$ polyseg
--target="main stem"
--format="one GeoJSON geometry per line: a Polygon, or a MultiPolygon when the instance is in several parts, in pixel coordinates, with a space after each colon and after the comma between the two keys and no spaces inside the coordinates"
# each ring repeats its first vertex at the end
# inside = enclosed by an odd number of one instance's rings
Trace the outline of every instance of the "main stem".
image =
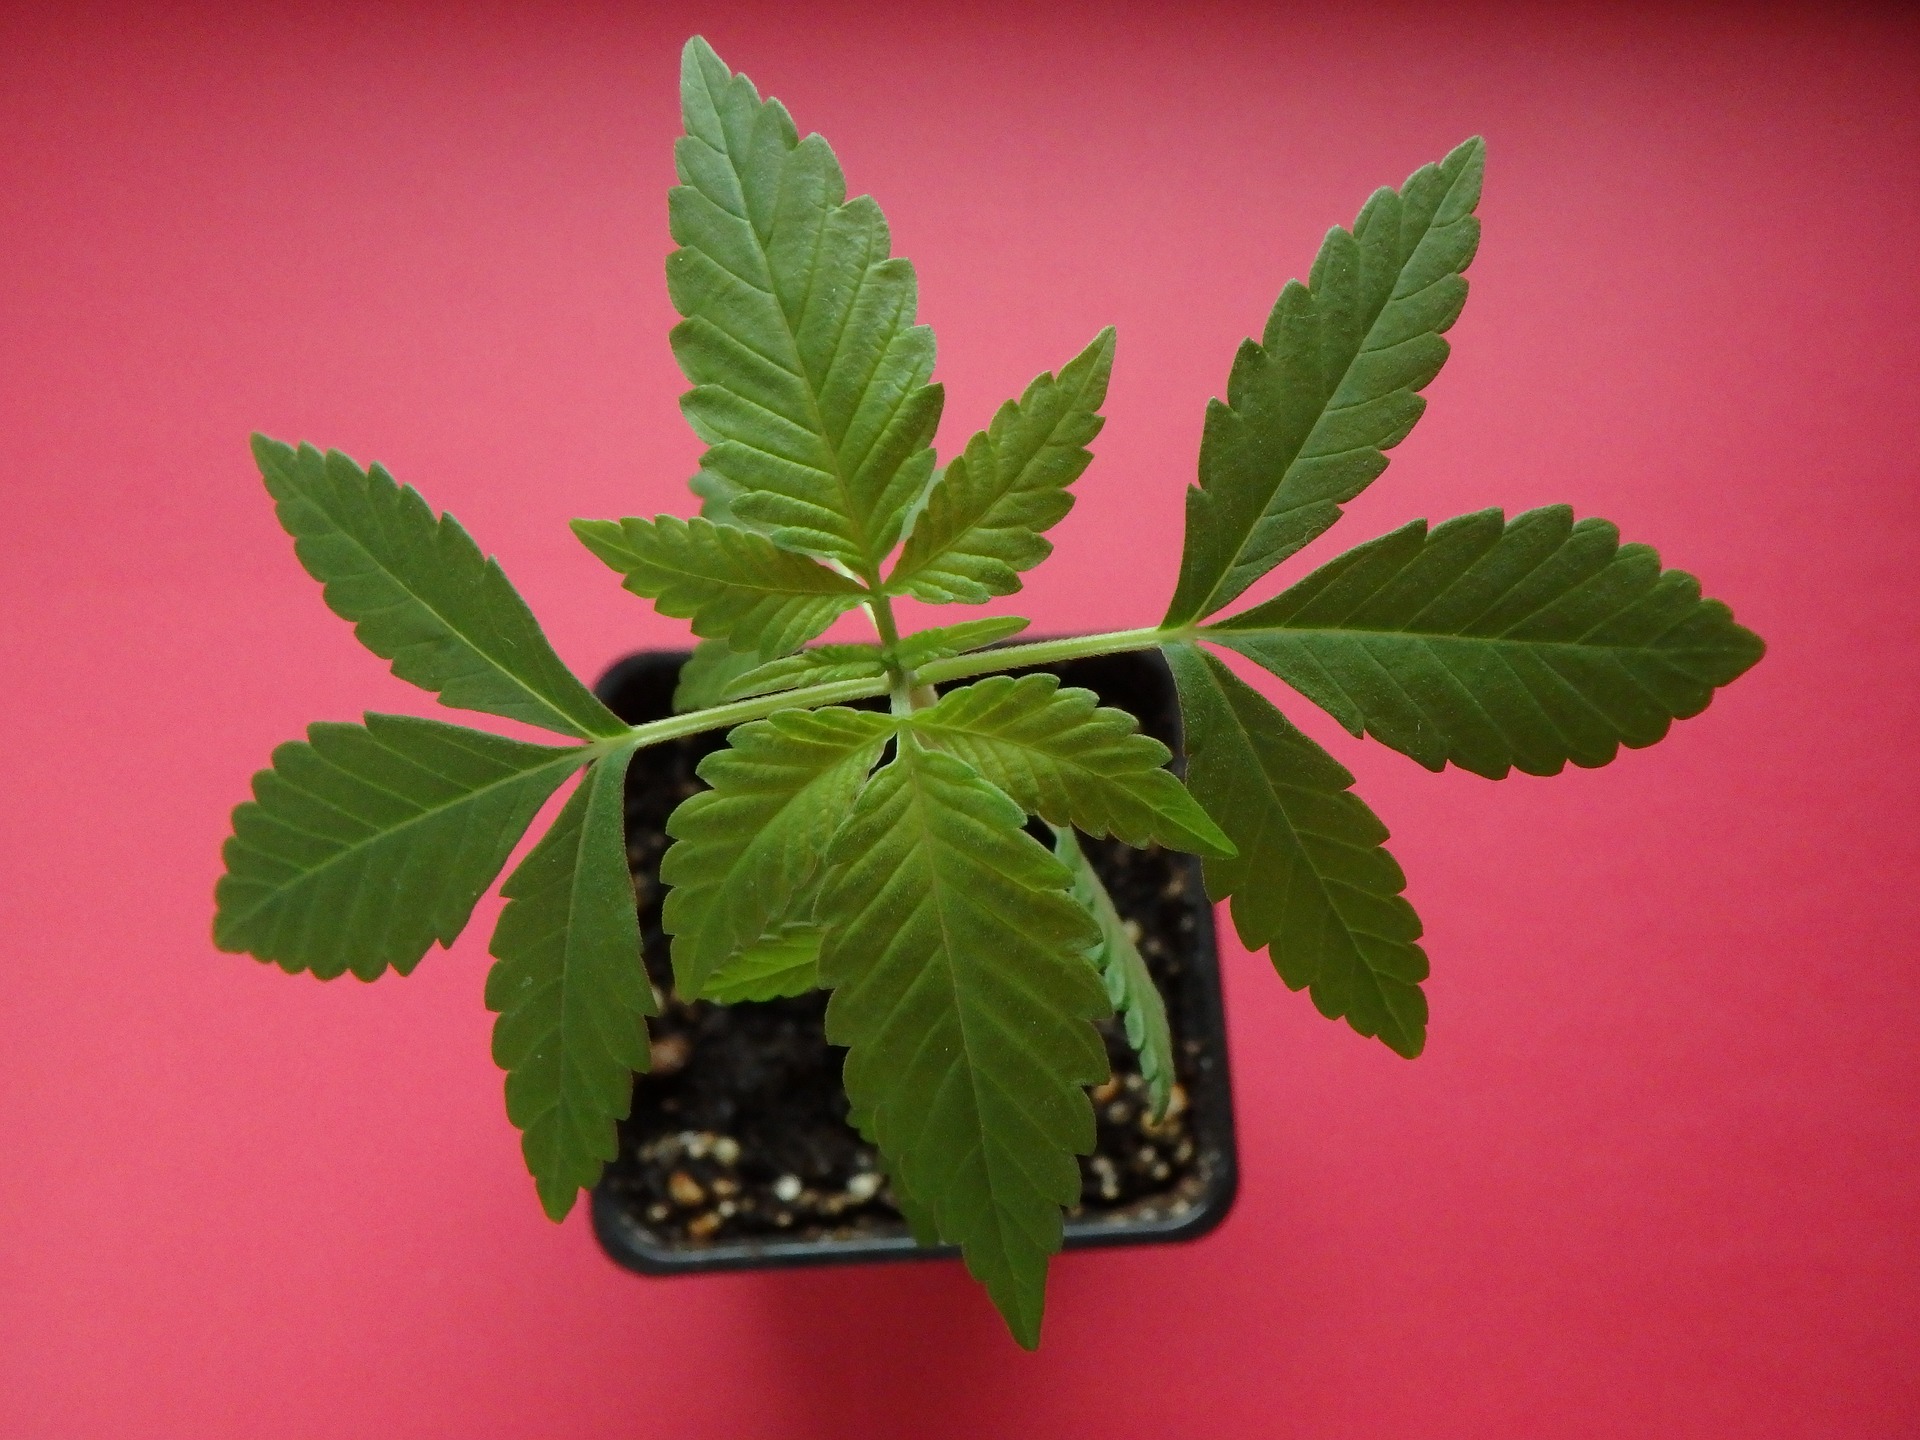
{"type": "MultiPolygon", "coordinates": [[[[887,676],[842,681],[762,696],[698,710],[631,727],[628,735],[608,744],[650,745],[761,719],[786,709],[806,709],[889,695],[895,714],[903,714],[932,702],[930,687],[982,674],[1052,664],[1106,654],[1145,649],[1194,638],[1191,626],[1166,629],[1148,627],[996,648],[923,664],[909,676],[893,669],[887,676]]],[[[877,597],[872,613],[883,643],[890,652],[898,643],[898,628],[885,597],[877,597]]]]}
{"type": "Polygon", "coordinates": [[[867,602],[867,607],[878,632],[886,659],[890,709],[895,716],[903,716],[920,707],[912,678],[897,662],[897,648],[900,637],[889,597],[875,589],[867,602]]]}

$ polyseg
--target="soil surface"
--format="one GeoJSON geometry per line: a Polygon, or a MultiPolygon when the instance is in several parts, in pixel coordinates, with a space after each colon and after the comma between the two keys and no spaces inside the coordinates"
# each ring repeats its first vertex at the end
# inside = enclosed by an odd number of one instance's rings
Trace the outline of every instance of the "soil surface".
{"type": "MultiPolygon", "coordinates": [[[[622,1200],[660,1242],[676,1248],[745,1240],[905,1233],[875,1151],[846,1122],[848,1104],[841,1086],[842,1050],[824,1039],[825,994],[727,1006],[682,1001],[671,993],[670,939],[661,928],[660,860],[666,846],[665,821],[675,806],[702,787],[694,767],[724,741],[703,736],[638,752],[628,776],[627,830],[647,967],[662,1004],[652,1022],[652,1072],[637,1077],[632,1115],[621,1127],[619,1158],[608,1166],[601,1187],[622,1200]]],[[[1145,1082],[1118,1018],[1102,1024],[1114,1075],[1091,1092],[1098,1126],[1096,1151],[1081,1159],[1082,1195],[1072,1214],[1187,1213],[1204,1188],[1188,1099],[1203,1059],[1186,1026],[1182,961],[1202,913],[1188,856],[1082,836],[1082,843],[1124,920],[1137,927],[1140,951],[1169,1005],[1179,1080],[1168,1115],[1157,1124],[1149,1117],[1145,1082]]],[[[666,712],[667,676],[633,678],[613,700],[622,717],[639,721],[666,712]]],[[[1174,723],[1169,716],[1148,716],[1150,734],[1174,723]]],[[[1095,676],[1069,675],[1113,698],[1095,676]]]]}

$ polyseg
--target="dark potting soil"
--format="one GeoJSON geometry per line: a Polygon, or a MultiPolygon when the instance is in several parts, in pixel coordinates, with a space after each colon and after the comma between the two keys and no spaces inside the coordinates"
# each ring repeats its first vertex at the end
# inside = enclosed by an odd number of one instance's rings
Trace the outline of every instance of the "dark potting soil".
{"type": "MultiPolygon", "coordinates": [[[[842,1051],[824,1039],[825,994],[727,1006],[682,1001],[672,994],[669,939],[659,924],[663,891],[658,879],[666,818],[682,800],[704,787],[694,768],[724,740],[703,736],[639,751],[630,769],[626,802],[628,841],[648,971],[662,1006],[652,1022],[652,1071],[637,1077],[631,1117],[620,1128],[620,1152],[601,1183],[660,1243],[697,1249],[710,1242],[905,1233],[876,1152],[849,1126],[841,1076],[842,1051]]],[[[1178,1082],[1168,1114],[1157,1123],[1150,1118],[1146,1085],[1118,1018],[1102,1023],[1113,1077],[1091,1091],[1099,1136],[1094,1153],[1081,1159],[1082,1192],[1070,1215],[1185,1215],[1205,1187],[1187,1099],[1205,1058],[1186,1030],[1183,961],[1202,916],[1189,856],[1082,836],[1082,843],[1169,1004],[1178,1082]]],[[[1114,700],[1095,662],[1080,662],[1068,680],[1090,683],[1114,700]]],[[[642,696],[615,708],[663,713],[659,696],[642,696]]],[[[1171,716],[1147,714],[1149,734],[1171,728],[1171,716]]]]}

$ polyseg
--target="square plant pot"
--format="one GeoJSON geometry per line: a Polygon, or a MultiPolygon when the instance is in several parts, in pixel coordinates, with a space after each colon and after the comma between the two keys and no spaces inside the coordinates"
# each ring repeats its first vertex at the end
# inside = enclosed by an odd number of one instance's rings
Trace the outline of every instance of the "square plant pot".
{"type": "MultiPolygon", "coordinates": [[[[674,999],[658,876],[666,819],[676,805],[702,787],[695,767],[726,740],[718,732],[646,748],[629,770],[626,821],[648,971],[664,1004],[653,1022],[653,1071],[636,1077],[631,1116],[620,1128],[620,1150],[593,1194],[593,1222],[601,1244],[618,1263],[648,1275],[955,1256],[956,1247],[919,1247],[893,1207],[877,1154],[847,1125],[840,1050],[824,1040],[824,994],[724,1007],[674,999]]],[[[1237,1190],[1237,1167],[1216,936],[1196,857],[1081,837],[1123,920],[1139,926],[1139,947],[1166,1001],[1175,1047],[1178,1090],[1168,1116],[1157,1125],[1148,1114],[1145,1085],[1118,1019],[1101,1023],[1115,1077],[1092,1091],[1099,1138],[1094,1155],[1081,1157],[1082,1199],[1065,1217],[1066,1248],[1188,1240],[1208,1232],[1224,1218],[1237,1190]]],[[[1148,650],[1041,667],[1131,713],[1183,763],[1177,697],[1164,658],[1148,650]]],[[[667,716],[686,650],[638,653],[614,665],[596,691],[622,719],[634,724],[667,716]]]]}

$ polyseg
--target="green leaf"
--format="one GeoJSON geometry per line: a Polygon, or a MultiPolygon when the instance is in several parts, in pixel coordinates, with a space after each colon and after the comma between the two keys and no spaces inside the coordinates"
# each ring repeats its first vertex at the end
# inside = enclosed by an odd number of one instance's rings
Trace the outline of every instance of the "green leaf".
{"type": "MultiPolygon", "coordinates": [[[[898,1172],[888,1171],[888,1185],[894,1205],[899,1211],[916,1243],[923,1247],[934,1247],[941,1243],[936,1223],[930,1210],[915,1200],[907,1190],[898,1172]]],[[[846,1121],[870,1145],[877,1149],[878,1143],[870,1117],[855,1109],[851,1109],[846,1121]]]]}
{"type": "Polygon", "coordinates": [[[452,515],[436,515],[414,489],[400,486],[377,464],[364,473],[346,455],[302,445],[298,450],[256,434],[251,447],[282,526],[294,538],[296,555],[307,572],[322,583],[327,606],[354,625],[357,639],[391,665],[393,675],[438,695],[443,705],[505,716],[572,737],[619,737],[628,729],[563,665],[495,560],[485,557],[452,515]]]}
{"type": "Polygon", "coordinates": [[[948,658],[996,644],[1024,631],[1031,623],[1025,618],[1008,616],[982,618],[943,627],[934,627],[901,638],[896,652],[903,667],[910,670],[934,660],[948,658]]]}
{"type": "Polygon", "coordinates": [[[732,730],[729,747],[703,759],[697,773],[712,788],[688,798],[670,816],[666,829],[674,841],[662,858],[660,879],[671,888],[663,905],[663,926],[670,935],[677,991],[688,998],[702,995],[709,979],[736,954],[788,922],[809,920],[813,880],[832,834],[846,816],[893,728],[888,716],[831,706],[817,711],[788,711],[732,730]]]}
{"type": "Polygon", "coordinates": [[[1057,676],[1031,673],[1023,677],[997,676],[949,691],[937,704],[911,715],[914,732],[965,761],[1027,811],[1058,825],[1073,825],[1092,835],[1115,835],[1135,847],[1153,842],[1196,853],[1231,855],[1233,844],[1165,765],[1170,756],[1165,745],[1139,732],[1137,719],[1121,710],[1100,706],[1093,691],[1061,687],[1057,676]]]}
{"type": "Polygon", "coordinates": [[[1309,989],[1314,1004],[1328,1018],[1344,1017],[1361,1035],[1376,1036],[1398,1053],[1413,1058],[1424,1048],[1427,1004],[1419,983],[1429,974],[1418,917],[1402,896],[1405,875],[1383,845],[1389,832],[1350,789],[1353,776],[1215,658],[1189,644],[1164,646],[1176,678],[1187,735],[1188,781],[1200,802],[1221,819],[1238,848],[1236,857],[1205,860],[1207,892],[1215,901],[1232,896],[1232,918],[1244,945],[1268,949],[1277,972],[1291,990],[1309,989]]]}
{"type": "Polygon", "coordinates": [[[1421,520],[1341,556],[1273,600],[1208,629],[1208,637],[1249,656],[1322,705],[1356,735],[1364,730],[1436,771],[1448,762],[1495,779],[1514,767],[1531,774],[1556,774],[1568,760],[1589,768],[1610,762],[1620,745],[1642,748],[1664,737],[1672,721],[1705,710],[1715,690],[1753,666],[1765,650],[1759,637],[1737,625],[1723,603],[1703,599],[1693,576],[1661,568],[1657,553],[1642,545],[1620,546],[1616,527],[1558,506],[1532,510],[1504,524],[1498,509],[1458,517],[1429,532],[1421,520]]]}
{"type": "Polygon", "coordinates": [[[502,908],[489,948],[497,961],[486,978],[486,1008],[499,1014],[492,1038],[493,1059],[506,1073],[507,1116],[523,1133],[523,1153],[545,1212],[556,1222],[567,1216],[581,1188],[590,1189],[618,1150],[616,1123],[629,1114],[633,1072],[648,1069],[650,1053],[645,1017],[658,1011],[643,961],[634,890],[627,858],[624,817],[625,776],[634,747],[625,745],[595,763],[551,827],[504,883],[502,908]]]}
{"type": "Polygon", "coordinates": [[[700,640],[681,669],[671,703],[674,711],[680,714],[721,704],[726,690],[738,678],[762,664],[757,652],[738,652],[723,640],[700,640]]]}
{"type": "Polygon", "coordinates": [[[624,577],[623,587],[653,601],[661,614],[690,620],[696,636],[726,640],[735,650],[758,651],[763,659],[797,648],[861,600],[859,584],[807,558],[782,550],[761,534],[696,518],[688,520],[662,515],[651,521],[631,517],[616,521],[574,520],[571,528],[591,551],[624,577]]]}
{"type": "Polygon", "coordinates": [[[831,644],[816,647],[758,665],[734,678],[723,691],[724,699],[733,700],[801,687],[885,675],[886,667],[882,650],[877,644],[831,644]]]}
{"type": "Polygon", "coordinates": [[[1139,1058],[1141,1074],[1149,1086],[1152,1120],[1162,1120],[1170,1103],[1175,1076],[1173,1044],[1165,1003],[1129,930],[1118,914],[1109,893],[1085,855],[1072,827],[1055,826],[1055,852],[1073,873],[1072,893],[1097,921],[1101,938],[1089,956],[1101,973],[1109,999],[1122,1016],[1129,1045],[1139,1058]]]}
{"type": "Polygon", "coordinates": [[[1468,291],[1463,273],[1477,249],[1484,142],[1476,137],[1410,177],[1400,190],[1375,191],[1349,232],[1336,226],[1326,237],[1305,287],[1293,280],[1282,290],[1259,343],[1244,340],[1233,362],[1226,404],[1210,401],[1201,446],[1199,484],[1187,492],[1187,531],[1180,580],[1164,626],[1183,625],[1223,608],[1254,581],[1334,524],[1344,505],[1387,468],[1384,453],[1404,440],[1425,408],[1420,393],[1440,371],[1450,350],[1443,336],[1459,315],[1468,291]]]}
{"type": "Polygon", "coordinates": [[[682,101],[686,132],[674,148],[680,183],[669,195],[670,226],[677,246],[666,263],[670,295],[684,320],[671,334],[674,353],[693,388],[683,398],[683,411],[707,445],[698,489],[746,524],[765,526],[782,546],[831,556],[869,580],[897,542],[905,514],[934,472],[931,442],[943,401],[940,387],[927,384],[935,360],[932,332],[914,323],[918,286],[910,262],[889,255],[890,235],[880,209],[868,196],[846,201],[844,177],[826,142],[814,134],[802,140],[780,102],[762,101],[747,77],[732,75],[703,40],[695,38],[682,55],[682,101]]]}
{"type": "Polygon", "coordinates": [[[1085,959],[1098,930],[1067,889],[1071,872],[1023,830],[1021,808],[953,755],[924,750],[907,732],[893,761],[875,774],[834,843],[818,914],[827,931],[820,962],[821,981],[834,989],[826,1017],[829,1041],[850,1047],[843,1076],[855,1112],[870,1116],[880,1150],[915,1202],[929,1210],[943,1240],[961,1245],[969,1270],[985,1285],[1019,1343],[1033,1349],[1039,1338],[1047,1258],[1062,1244],[1061,1207],[1077,1201],[1082,1183],[1074,1155],[1092,1150],[1096,1129],[1084,1087],[1108,1076],[1104,1046],[1090,1022],[1110,1012],[1100,980],[1085,959]]]}
{"type": "Polygon", "coordinates": [[[791,924],[754,942],[725,962],[705,983],[701,997],[722,1004],[769,1000],[799,995],[819,987],[818,962],[823,932],[817,927],[791,924]]]}
{"type": "Polygon", "coordinates": [[[1109,326],[1056,377],[1046,372],[1030,383],[1020,400],[1003,403],[987,430],[975,434],[932,487],[886,585],[890,594],[910,593],[925,601],[979,603],[1020,589],[1019,572],[1033,568],[1050,554],[1053,546],[1040,535],[1069,512],[1074,499],[1068,488],[1091,462],[1087,446],[1105,424],[1100,414],[1111,370],[1115,333],[1109,326]]]}
{"type": "Polygon", "coordinates": [[[716,524],[748,529],[765,534],[767,528],[747,522],[734,512],[732,501],[743,492],[742,488],[722,476],[706,471],[698,471],[689,479],[689,488],[701,500],[700,515],[716,524]]]}
{"type": "Polygon", "coordinates": [[[347,972],[371,981],[389,967],[407,975],[433,942],[450,946],[542,803],[591,756],[589,748],[536,746],[451,724],[371,713],[362,724],[316,723],[305,741],[282,744],[273,752],[271,768],[253,776],[254,800],[236,807],[223,853],[226,871],[216,886],[215,944],[224,951],[241,952],[325,979],[347,972]]]}

